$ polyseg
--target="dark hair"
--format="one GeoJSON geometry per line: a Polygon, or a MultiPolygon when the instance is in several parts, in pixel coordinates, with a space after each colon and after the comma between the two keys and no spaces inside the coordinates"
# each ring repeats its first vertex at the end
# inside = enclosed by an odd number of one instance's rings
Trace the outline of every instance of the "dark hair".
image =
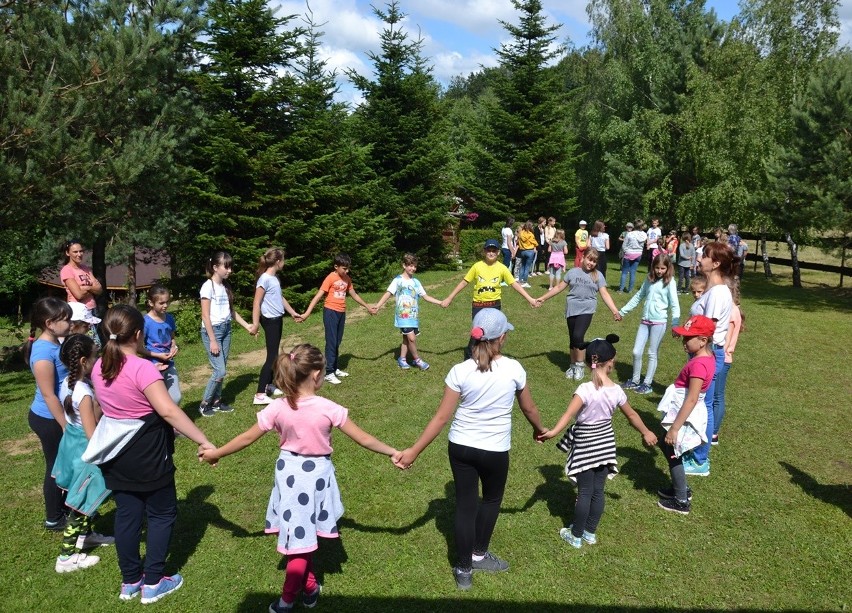
{"type": "Polygon", "coordinates": [[[297,403],[299,396],[299,387],[310,377],[313,372],[325,370],[325,359],[322,352],[315,346],[308,344],[301,344],[296,346],[289,352],[281,353],[275,362],[274,384],[284,391],[289,406],[294,410],[298,409],[297,403]]]}
{"type": "Polygon", "coordinates": [[[333,265],[336,267],[340,266],[341,267],[351,268],[351,258],[348,254],[344,253],[340,253],[335,256],[333,265]]]}
{"type": "MultiPolygon", "coordinates": [[[[231,268],[233,264],[233,259],[229,252],[221,250],[214,253],[208,260],[206,266],[207,275],[212,278],[214,271],[214,266],[223,266],[226,268],[231,268]]],[[[233,293],[227,280],[223,280],[222,284],[225,288],[230,307],[233,309],[233,293]]]]}
{"type": "Polygon", "coordinates": [[[723,278],[733,277],[738,269],[740,259],[734,254],[733,250],[727,243],[717,242],[712,242],[704,246],[703,257],[708,257],[713,261],[719,263],[719,271],[723,278]]]}
{"type": "Polygon", "coordinates": [[[418,260],[417,256],[411,253],[407,253],[403,255],[402,261],[403,265],[418,265],[418,260]]]}
{"type": "Polygon", "coordinates": [[[121,346],[131,342],[135,335],[144,329],[144,317],[138,309],[126,304],[118,304],[108,310],[101,324],[102,331],[106,338],[103,347],[101,373],[104,380],[110,383],[119,375],[127,357],[122,353],[121,346]]]}
{"type": "Polygon", "coordinates": [[[591,234],[595,236],[598,236],[600,232],[604,230],[605,226],[604,222],[600,220],[596,220],[593,225],[592,229],[591,234]]]}
{"type": "Polygon", "coordinates": [[[153,306],[153,301],[157,296],[164,295],[170,295],[170,290],[164,285],[158,282],[151,285],[147,292],[147,302],[153,306]]]}
{"type": "Polygon", "coordinates": [[[30,315],[31,326],[29,336],[24,345],[23,352],[25,361],[28,365],[32,350],[32,345],[35,340],[35,334],[37,329],[46,330],[46,325],[48,321],[70,321],[72,314],[71,307],[65,302],[59,299],[52,297],[43,297],[35,302],[32,308],[30,315]]]}
{"type": "Polygon", "coordinates": [[[71,239],[65,242],[62,247],[61,252],[64,259],[64,264],[68,264],[70,261],[70,257],[67,253],[74,244],[78,244],[82,247],[82,243],[79,239],[75,239],[71,239]]]}
{"type": "Polygon", "coordinates": [[[63,407],[65,412],[69,417],[73,414],[72,397],[75,385],[79,381],[84,379],[80,369],[80,362],[81,358],[92,356],[96,346],[94,341],[90,336],[83,334],[72,334],[65,339],[60,349],[59,356],[60,360],[68,368],[68,384],[69,394],[64,398],[63,407]]]}
{"type": "Polygon", "coordinates": [[[510,227],[514,222],[515,221],[513,217],[508,217],[506,218],[505,227],[510,227]]]}
{"type": "Polygon", "coordinates": [[[648,278],[649,282],[653,283],[660,279],[664,280],[662,285],[667,286],[673,276],[674,271],[672,263],[668,253],[664,252],[660,252],[653,258],[651,266],[648,273],[648,278]],[[658,266],[665,264],[666,266],[666,271],[662,277],[657,277],[655,268],[658,266]]]}
{"type": "Polygon", "coordinates": [[[285,256],[284,250],[280,248],[274,247],[266,250],[263,255],[259,259],[256,274],[258,278],[269,268],[278,262],[283,260],[285,256]]]}

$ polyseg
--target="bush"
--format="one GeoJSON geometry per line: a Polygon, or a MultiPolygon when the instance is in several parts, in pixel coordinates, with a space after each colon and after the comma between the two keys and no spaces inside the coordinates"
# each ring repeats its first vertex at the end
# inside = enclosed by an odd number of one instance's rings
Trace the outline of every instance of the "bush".
{"type": "Polygon", "coordinates": [[[484,242],[489,239],[494,239],[500,242],[500,229],[491,228],[493,229],[469,229],[461,230],[460,235],[460,257],[466,261],[474,261],[480,259],[482,256],[484,242]]]}
{"type": "Polygon", "coordinates": [[[180,344],[196,343],[200,341],[201,316],[200,302],[191,300],[185,300],[178,303],[172,303],[170,311],[174,317],[177,330],[176,337],[182,340],[180,344]]]}

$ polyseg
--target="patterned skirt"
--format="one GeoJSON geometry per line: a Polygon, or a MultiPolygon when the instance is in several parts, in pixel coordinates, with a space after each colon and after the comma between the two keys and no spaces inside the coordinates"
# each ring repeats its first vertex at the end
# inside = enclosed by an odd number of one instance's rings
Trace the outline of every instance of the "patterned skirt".
{"type": "Polygon", "coordinates": [[[343,515],[344,509],[330,456],[305,456],[282,450],[276,463],[274,485],[269,501],[266,514],[265,533],[278,533],[277,550],[283,554],[298,554],[314,551],[318,548],[317,537],[339,538],[337,521],[343,515]]]}
{"type": "Polygon", "coordinates": [[[571,476],[599,466],[609,465],[613,466],[617,465],[615,438],[611,420],[592,424],[574,424],[566,433],[568,452],[565,468],[565,474],[571,476]]]}

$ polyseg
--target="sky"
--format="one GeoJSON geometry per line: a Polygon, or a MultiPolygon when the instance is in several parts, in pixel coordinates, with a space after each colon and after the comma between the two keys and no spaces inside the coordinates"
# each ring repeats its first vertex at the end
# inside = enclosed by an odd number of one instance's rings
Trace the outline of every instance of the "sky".
{"type": "MultiPolygon", "coordinates": [[[[405,14],[404,27],[412,38],[419,36],[424,40],[423,54],[433,66],[433,76],[445,86],[453,76],[465,76],[482,68],[496,66],[497,60],[494,50],[509,37],[498,20],[516,24],[519,17],[510,0],[400,0],[399,9],[405,14]]],[[[372,78],[372,67],[366,52],[380,52],[380,35],[383,25],[373,12],[371,5],[383,10],[387,7],[384,0],[271,0],[270,6],[281,5],[276,16],[299,15],[289,26],[305,25],[301,18],[310,8],[314,23],[322,25],[319,30],[323,32],[321,55],[327,62],[329,69],[337,70],[340,89],[338,99],[352,104],[359,103],[358,92],[352,88],[344,74],[344,70],[350,69],[372,78]]],[[[579,47],[587,43],[590,28],[584,0],[543,0],[542,4],[550,24],[563,24],[556,34],[561,41],[579,47]]],[[[852,40],[852,0],[840,0],[841,44],[849,45],[852,40]]],[[[706,6],[715,10],[720,19],[728,21],[738,12],[738,0],[706,0],[706,6]]]]}

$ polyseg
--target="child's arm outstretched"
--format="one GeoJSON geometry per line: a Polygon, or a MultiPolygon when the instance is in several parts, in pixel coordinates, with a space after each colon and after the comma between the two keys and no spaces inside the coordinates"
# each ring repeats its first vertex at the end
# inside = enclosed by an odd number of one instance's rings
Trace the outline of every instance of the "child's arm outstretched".
{"type": "Polygon", "coordinates": [[[307,308],[300,316],[304,320],[310,315],[317,304],[324,296],[325,296],[326,292],[320,288],[312,299],[307,308]]]}
{"type": "Polygon", "coordinates": [[[460,393],[445,385],[444,395],[435,414],[424,429],[421,435],[413,445],[402,452],[395,464],[400,468],[409,468],[424,449],[437,437],[451,417],[459,403],[460,393]]]}
{"type": "Polygon", "coordinates": [[[420,296],[427,302],[440,306],[444,306],[442,301],[429,295],[425,293],[420,296]]]}
{"type": "Polygon", "coordinates": [[[533,438],[537,440],[538,435],[539,437],[546,430],[542,427],[540,413],[532,397],[528,386],[526,386],[515,394],[520,408],[527,420],[533,428],[533,438]]]}
{"type": "Polygon", "coordinates": [[[232,308],[232,316],[249,334],[253,336],[257,336],[259,326],[254,324],[249,324],[237,311],[232,308]]]}
{"type": "Polygon", "coordinates": [[[535,307],[540,306],[540,303],[535,299],[530,296],[522,286],[520,282],[516,280],[511,285],[511,287],[525,298],[531,306],[535,307]]]}
{"type": "Polygon", "coordinates": [[[391,457],[399,454],[398,450],[386,444],[370,434],[361,429],[349,417],[339,429],[350,438],[361,446],[373,452],[391,457]]]}
{"type": "Polygon", "coordinates": [[[536,300],[536,303],[540,305],[541,304],[550,298],[558,294],[570,285],[562,278],[554,287],[536,300]]]}
{"type": "Polygon", "coordinates": [[[605,304],[609,309],[614,317],[615,321],[622,321],[622,316],[620,313],[606,287],[602,287],[598,290],[605,304]]]}
{"type": "Polygon", "coordinates": [[[393,294],[386,291],[380,299],[372,308],[377,312],[388,300],[393,294]]]}
{"type": "Polygon", "coordinates": [[[620,407],[627,418],[632,427],[638,431],[642,435],[644,444],[649,447],[654,447],[657,443],[657,436],[647,428],[638,413],[632,408],[628,402],[626,402],[620,407]]]}
{"type": "Polygon", "coordinates": [[[679,430],[687,420],[697,403],[704,380],[699,377],[690,377],[686,396],[682,405],[674,421],[667,432],[664,439],[666,443],[672,446],[676,444],[679,430]]]}
{"type": "Polygon", "coordinates": [[[469,283],[466,279],[462,279],[448,296],[442,301],[440,303],[442,307],[447,308],[451,303],[457,294],[463,290],[469,283]]]}
{"type": "Polygon", "coordinates": [[[265,432],[261,430],[258,424],[254,424],[252,427],[237,436],[220,448],[206,449],[198,453],[199,461],[204,461],[216,467],[219,459],[237,452],[249,446],[258,440],[265,432]]]}
{"type": "Polygon", "coordinates": [[[378,310],[372,307],[365,301],[360,296],[355,289],[353,285],[350,285],[348,291],[349,296],[357,303],[366,309],[371,315],[375,315],[378,310]]]}
{"type": "Polygon", "coordinates": [[[575,394],[572,398],[565,412],[554,427],[540,434],[535,438],[539,443],[550,439],[560,434],[576,416],[584,406],[581,397],[575,394]]]}

